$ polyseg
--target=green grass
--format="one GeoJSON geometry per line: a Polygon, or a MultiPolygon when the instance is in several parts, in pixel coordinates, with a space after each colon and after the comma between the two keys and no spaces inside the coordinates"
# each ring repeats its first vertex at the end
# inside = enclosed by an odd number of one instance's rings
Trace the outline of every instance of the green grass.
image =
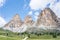
{"type": "MultiPolygon", "coordinates": [[[[22,40],[24,37],[24,35],[18,35],[18,33],[14,33],[10,31],[6,30],[4,30],[0,29],[0,40],[22,40]],[[8,34],[8,35],[5,34],[9,33],[8,34]]],[[[60,36],[57,36],[57,38],[53,38],[52,35],[42,35],[38,36],[33,34],[29,35],[32,36],[26,40],[60,40],[60,36]]],[[[25,36],[27,36],[26,33],[25,36]]]]}
{"type": "Polygon", "coordinates": [[[4,36],[0,35],[0,40],[21,40],[23,38],[16,36],[17,37],[12,37],[4,36]]]}
{"type": "MultiPolygon", "coordinates": [[[[31,35],[31,38],[26,39],[29,40],[60,40],[60,36],[56,37],[58,38],[53,38],[52,36],[48,35],[37,36],[35,35],[31,35]]],[[[0,40],[22,40],[24,37],[22,35],[18,36],[17,35],[11,36],[6,36],[0,35],[0,40]]]]}

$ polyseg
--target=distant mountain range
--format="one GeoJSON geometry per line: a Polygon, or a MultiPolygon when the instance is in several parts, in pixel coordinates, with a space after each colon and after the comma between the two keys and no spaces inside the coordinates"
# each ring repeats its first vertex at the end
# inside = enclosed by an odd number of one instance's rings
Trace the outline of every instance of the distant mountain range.
{"type": "Polygon", "coordinates": [[[10,20],[11,21],[7,23],[3,28],[3,29],[8,30],[15,32],[21,32],[19,33],[26,32],[34,32],[42,30],[41,29],[45,30],[52,29],[50,30],[54,29],[59,30],[60,24],[60,18],[57,17],[53,11],[49,8],[45,8],[45,9],[41,11],[42,12],[38,15],[38,19],[35,21],[33,21],[31,16],[29,15],[26,16],[23,22],[18,14],[17,14],[10,20]]]}

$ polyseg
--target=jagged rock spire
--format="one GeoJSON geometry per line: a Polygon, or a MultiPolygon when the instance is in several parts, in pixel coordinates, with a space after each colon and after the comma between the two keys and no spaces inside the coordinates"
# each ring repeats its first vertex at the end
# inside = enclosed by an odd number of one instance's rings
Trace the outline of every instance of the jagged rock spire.
{"type": "Polygon", "coordinates": [[[25,18],[24,23],[27,24],[31,24],[32,26],[33,22],[32,17],[29,15],[28,14],[25,18]]]}
{"type": "Polygon", "coordinates": [[[45,8],[45,9],[41,11],[40,15],[38,17],[37,21],[37,25],[42,25],[40,24],[47,26],[51,26],[53,27],[58,25],[57,21],[58,23],[57,17],[53,11],[49,8],[45,8]],[[52,25],[53,25],[54,26],[52,26],[52,25]]]}
{"type": "Polygon", "coordinates": [[[11,21],[6,24],[5,27],[20,27],[22,25],[22,21],[17,13],[11,20],[11,21]]]}

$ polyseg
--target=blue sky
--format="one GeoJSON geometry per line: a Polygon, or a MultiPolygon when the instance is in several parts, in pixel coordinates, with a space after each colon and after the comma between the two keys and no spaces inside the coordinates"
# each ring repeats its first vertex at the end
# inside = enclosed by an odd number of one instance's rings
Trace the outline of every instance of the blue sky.
{"type": "Polygon", "coordinates": [[[60,0],[0,0],[0,17],[2,17],[0,18],[0,21],[2,21],[2,22],[0,22],[0,24],[3,24],[4,22],[6,23],[6,22],[9,22],[13,16],[16,14],[19,14],[21,19],[24,20],[24,18],[26,15],[31,15],[32,16],[33,20],[36,20],[38,18],[37,16],[38,16],[41,10],[42,10],[47,7],[51,8],[51,10],[53,10],[53,12],[55,12],[55,14],[59,17],[60,17],[60,0]],[[1,18],[3,19],[1,20],[1,18]],[[3,21],[2,21],[3,20],[3,21]]]}
{"type": "Polygon", "coordinates": [[[0,8],[0,16],[4,17],[6,21],[10,21],[8,20],[12,18],[10,17],[13,17],[16,13],[20,15],[22,19],[23,19],[28,12],[29,12],[30,8],[28,7],[27,7],[29,3],[29,0],[25,1],[27,0],[6,0],[6,2],[3,7],[0,8]]]}

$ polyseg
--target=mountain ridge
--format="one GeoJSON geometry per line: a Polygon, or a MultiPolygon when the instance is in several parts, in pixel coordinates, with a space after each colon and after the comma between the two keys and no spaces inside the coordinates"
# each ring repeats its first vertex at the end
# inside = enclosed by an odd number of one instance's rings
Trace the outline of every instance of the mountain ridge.
{"type": "Polygon", "coordinates": [[[22,21],[17,13],[7,25],[8,25],[8,27],[6,28],[6,26],[4,26],[4,29],[9,30],[10,29],[11,31],[13,31],[13,32],[22,32],[22,31],[25,32],[25,31],[32,32],[32,30],[35,30],[36,29],[38,30],[39,29],[40,30],[42,28],[42,29],[55,29],[59,27],[60,24],[58,24],[59,20],[57,19],[58,18],[55,14],[50,8],[45,8],[44,10],[41,11],[41,13],[38,15],[38,18],[37,21],[33,21],[32,18],[30,15],[28,15],[25,17],[25,20],[22,22],[22,21]],[[12,24],[11,21],[15,23],[13,23],[14,26],[12,26],[12,28],[10,28],[11,25],[10,24],[12,24]],[[19,26],[18,28],[17,26],[19,26]],[[14,24],[16,24],[14,25],[14,24]],[[9,27],[9,29],[8,28],[9,27]],[[13,20],[13,21],[12,20],[13,20]],[[9,26],[10,25],[10,26],[9,26]],[[15,25],[16,25],[16,26],[15,25]],[[14,26],[15,26],[15,27],[14,26]],[[31,31],[30,31],[31,30],[31,31]]]}

